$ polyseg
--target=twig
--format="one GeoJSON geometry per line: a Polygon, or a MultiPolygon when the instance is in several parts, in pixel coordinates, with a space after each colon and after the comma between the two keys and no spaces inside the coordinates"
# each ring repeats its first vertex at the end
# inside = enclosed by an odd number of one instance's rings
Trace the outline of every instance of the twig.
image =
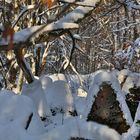
{"type": "Polygon", "coordinates": [[[18,22],[23,16],[24,14],[30,10],[35,8],[35,5],[29,5],[23,9],[14,23],[13,22],[12,28],[14,28],[18,22]]]}
{"type": "Polygon", "coordinates": [[[72,59],[73,54],[75,49],[75,38],[74,38],[72,33],[70,32],[72,31],[67,31],[67,32],[70,36],[72,40],[72,47],[70,53],[69,60],[67,59],[68,60],[64,59],[67,61],[64,61],[60,69],[59,68],[59,72],[61,72],[65,70],[66,70],[70,63],[72,59]]]}
{"type": "Polygon", "coordinates": [[[27,130],[28,129],[31,122],[32,121],[33,113],[31,113],[28,118],[25,128],[27,130]]]}

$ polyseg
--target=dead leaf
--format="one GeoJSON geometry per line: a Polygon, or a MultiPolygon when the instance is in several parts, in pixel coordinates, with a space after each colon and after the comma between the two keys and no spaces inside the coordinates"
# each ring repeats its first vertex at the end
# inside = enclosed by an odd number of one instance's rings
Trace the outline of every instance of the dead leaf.
{"type": "Polygon", "coordinates": [[[48,8],[51,8],[53,5],[53,0],[42,0],[42,2],[45,6],[46,4],[48,8]]]}
{"type": "Polygon", "coordinates": [[[13,45],[14,33],[14,29],[10,26],[12,25],[6,24],[4,26],[4,30],[2,34],[2,38],[4,38],[7,42],[8,40],[9,45],[8,43],[8,47],[7,50],[12,50],[14,46],[13,45]]]}

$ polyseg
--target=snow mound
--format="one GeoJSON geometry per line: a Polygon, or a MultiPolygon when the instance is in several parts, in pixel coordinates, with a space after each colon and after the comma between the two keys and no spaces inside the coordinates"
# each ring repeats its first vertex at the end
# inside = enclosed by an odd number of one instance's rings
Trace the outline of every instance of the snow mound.
{"type": "Polygon", "coordinates": [[[77,91],[75,98],[75,102],[74,100],[76,110],[78,115],[80,116],[82,113],[82,111],[83,113],[85,108],[86,102],[87,93],[83,88],[79,87],[77,90],[77,91]]]}
{"type": "Polygon", "coordinates": [[[71,91],[69,86],[65,81],[59,80],[58,81],[54,81],[51,86],[51,88],[48,88],[47,92],[46,90],[46,96],[47,102],[50,108],[54,110],[57,109],[59,109],[65,112],[66,113],[70,112],[68,111],[72,111],[74,110],[73,103],[73,99],[71,91]]]}
{"type": "Polygon", "coordinates": [[[62,126],[60,126],[56,128],[44,135],[40,139],[40,140],[44,140],[43,137],[47,139],[48,140],[70,140],[70,138],[82,138],[94,140],[120,140],[120,136],[115,130],[111,129],[108,127],[104,125],[99,124],[94,122],[87,122],[84,120],[80,119],[76,117],[69,120],[62,126]]]}
{"type": "MultiPolygon", "coordinates": [[[[31,99],[25,96],[19,95],[14,95],[9,92],[10,93],[0,93],[0,140],[9,140],[13,139],[15,140],[19,140],[20,136],[21,133],[21,135],[25,132],[31,135],[36,135],[36,136],[45,132],[45,130],[36,110],[34,105],[31,99]]],[[[25,135],[27,135],[26,133],[25,135]]]]}
{"type": "Polygon", "coordinates": [[[10,93],[0,93],[0,123],[2,124],[6,124],[7,122],[11,122],[15,120],[16,119],[21,119],[18,121],[24,121],[28,116],[30,114],[34,111],[33,110],[32,108],[34,108],[32,101],[28,98],[23,96],[19,96],[13,95],[10,93]],[[22,112],[21,109],[21,108],[23,108],[22,112]]]}
{"type": "Polygon", "coordinates": [[[117,79],[116,78],[111,72],[102,71],[98,73],[97,73],[93,79],[93,83],[92,84],[94,83],[98,85],[100,85],[104,82],[108,82],[114,84],[112,83],[117,83],[117,79]]]}
{"type": "Polygon", "coordinates": [[[47,102],[44,91],[42,87],[41,81],[39,80],[35,80],[33,83],[29,84],[24,84],[22,90],[21,94],[27,96],[32,99],[36,107],[36,109],[37,109],[40,116],[41,117],[45,118],[46,116],[50,116],[51,112],[50,114],[50,108],[49,110],[47,102]]]}
{"type": "Polygon", "coordinates": [[[0,94],[8,94],[6,93],[11,94],[15,95],[15,92],[11,91],[12,90],[2,89],[0,92],[0,94]]]}
{"type": "Polygon", "coordinates": [[[40,78],[40,79],[42,86],[43,90],[45,91],[49,88],[50,88],[52,83],[53,83],[52,79],[46,75],[40,78]]]}

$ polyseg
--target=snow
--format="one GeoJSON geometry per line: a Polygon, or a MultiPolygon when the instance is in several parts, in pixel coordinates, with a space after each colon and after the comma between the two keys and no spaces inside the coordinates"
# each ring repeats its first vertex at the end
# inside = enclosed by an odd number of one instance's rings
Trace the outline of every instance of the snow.
{"type": "Polygon", "coordinates": [[[135,114],[135,119],[133,124],[129,131],[123,136],[123,140],[135,140],[137,136],[138,137],[140,133],[140,121],[139,123],[140,119],[140,102],[139,105],[137,109],[136,116],[135,114]]]}
{"type": "Polygon", "coordinates": [[[72,23],[70,22],[76,21],[82,19],[85,15],[87,13],[93,9],[93,8],[78,6],[80,7],[78,7],[72,12],[68,14],[62,19],[60,19],[60,22],[65,22],[66,21],[72,23]]]}
{"type": "Polygon", "coordinates": [[[109,128],[109,127],[95,123],[96,122],[87,122],[84,120],[77,118],[73,118],[66,122],[65,125],[58,127],[55,129],[54,129],[45,136],[42,137],[46,137],[47,140],[57,140],[59,139],[64,140],[68,140],[72,137],[77,137],[89,139],[94,140],[94,139],[97,140],[120,140],[120,137],[118,133],[114,130],[109,128]]]}
{"type": "Polygon", "coordinates": [[[75,106],[78,116],[84,117],[82,116],[86,109],[86,103],[87,105],[86,98],[84,97],[78,97],[80,98],[76,98],[75,101],[75,106]]]}
{"type": "Polygon", "coordinates": [[[127,78],[124,84],[123,85],[122,89],[126,94],[130,93],[129,89],[135,87],[133,86],[140,87],[140,75],[137,73],[131,73],[127,78]]]}
{"type": "Polygon", "coordinates": [[[36,110],[34,105],[31,99],[25,96],[15,95],[11,94],[10,92],[5,93],[1,93],[0,91],[0,140],[10,140],[14,139],[15,140],[19,140],[19,138],[24,139],[27,134],[25,136],[24,134],[25,132],[29,134],[31,135],[35,135],[36,136],[44,133],[45,131],[45,130],[36,110]],[[32,112],[33,114],[33,116],[31,121],[27,130],[25,131],[25,128],[27,124],[27,122],[32,112]],[[23,138],[22,137],[23,135],[23,138]]]}
{"type": "Polygon", "coordinates": [[[122,83],[124,81],[125,77],[129,75],[129,74],[132,72],[127,69],[124,69],[122,70],[118,73],[118,77],[119,83],[122,83]]]}
{"type": "Polygon", "coordinates": [[[51,86],[52,87],[47,89],[49,90],[46,90],[46,96],[47,102],[50,108],[54,110],[58,109],[58,107],[61,111],[61,108],[63,112],[64,110],[64,113],[69,114],[69,111],[72,111],[70,112],[74,111],[73,103],[73,99],[71,91],[69,86],[65,81],[59,80],[58,81],[54,81],[51,86]]]}
{"type": "MultiPolygon", "coordinates": [[[[79,6],[76,8],[71,12],[65,16],[61,18],[57,21],[46,25],[34,26],[30,28],[27,28],[15,33],[14,36],[13,43],[15,44],[24,43],[28,41],[32,38],[34,37],[38,37],[41,34],[52,31],[64,29],[74,29],[79,28],[79,25],[75,23],[84,18],[86,14],[87,14],[93,10],[96,4],[97,4],[101,1],[99,0],[93,0],[95,1],[89,0],[84,1],[80,3],[91,5],[89,6],[93,6],[94,7],[79,6]]],[[[3,37],[0,41],[0,46],[6,46],[8,45],[8,41],[6,41],[3,37]]],[[[5,48],[0,48],[3,49],[5,48]]]]}
{"type": "Polygon", "coordinates": [[[13,1],[11,0],[5,0],[5,2],[10,3],[13,1]]]}
{"type": "Polygon", "coordinates": [[[22,90],[21,95],[24,95],[29,97],[34,101],[36,108],[37,109],[40,116],[45,118],[46,116],[50,116],[51,112],[50,114],[50,108],[49,110],[47,102],[44,91],[42,87],[41,81],[36,79],[35,81],[34,79],[34,82],[30,84],[24,84],[22,90]]]}
{"type": "MultiPolygon", "coordinates": [[[[60,22],[62,23],[58,22],[56,22],[46,25],[35,26],[21,30],[21,31],[15,33],[14,36],[13,43],[15,44],[24,43],[28,41],[33,37],[37,37],[41,34],[43,34],[43,33],[57,30],[66,29],[74,29],[79,27],[78,24],[74,23],[68,23],[62,22],[64,23],[60,22]]],[[[8,45],[8,41],[7,41],[3,38],[1,39],[0,40],[0,46],[3,46],[8,45]]]]}
{"type": "Polygon", "coordinates": [[[66,78],[64,74],[58,73],[56,74],[49,75],[49,76],[52,80],[53,81],[61,80],[66,81],[66,78]]]}
{"type": "Polygon", "coordinates": [[[133,44],[136,46],[140,46],[140,37],[136,39],[133,44]]]}
{"type": "Polygon", "coordinates": [[[82,97],[87,97],[87,92],[83,89],[81,87],[77,89],[77,96],[82,97]]]}
{"type": "Polygon", "coordinates": [[[111,129],[106,126],[98,124],[94,122],[87,122],[79,117],[70,117],[62,116],[61,112],[59,112],[54,116],[50,117],[50,123],[48,119],[46,129],[44,126],[39,116],[38,111],[38,107],[37,109],[38,101],[34,98],[39,99],[43,97],[42,95],[42,91],[46,91],[46,95],[51,102],[47,103],[53,107],[61,107],[66,111],[73,110],[73,98],[71,94],[70,88],[66,82],[62,80],[57,80],[53,82],[49,77],[45,76],[40,79],[36,80],[31,84],[25,84],[22,91],[22,95],[17,95],[10,91],[6,90],[0,91],[0,140],[12,140],[10,139],[19,140],[46,140],[44,139],[52,140],[59,139],[63,140],[67,140],[73,137],[79,137],[93,139],[95,138],[99,140],[109,140],[107,139],[115,140],[119,140],[120,136],[115,130],[111,129]],[[26,131],[27,120],[28,122],[29,117],[33,113],[31,121],[26,131]],[[42,84],[42,89],[41,87],[42,84]]]}
{"type": "Polygon", "coordinates": [[[0,92],[1,93],[8,94],[6,93],[11,94],[15,95],[15,93],[13,91],[5,89],[2,89],[0,92]]]}
{"type": "Polygon", "coordinates": [[[131,130],[132,136],[133,136],[137,137],[140,133],[140,121],[139,123],[140,119],[140,103],[137,109],[137,112],[136,113],[134,122],[131,128],[131,130]]]}
{"type": "MultiPolygon", "coordinates": [[[[81,42],[82,38],[79,34],[74,34],[73,36],[76,40],[80,40],[81,42]]],[[[81,46],[76,45],[79,47],[81,46]]]]}
{"type": "MultiPolygon", "coordinates": [[[[128,66],[131,66],[131,64],[135,57],[139,58],[140,54],[140,37],[136,39],[132,44],[127,47],[123,49],[120,49],[116,52],[115,57],[120,61],[124,61],[125,62],[125,66],[123,67],[128,68],[128,66]]],[[[138,63],[139,60],[138,59],[136,63],[138,63]]],[[[140,6],[139,7],[140,9],[140,6]]]]}
{"type": "Polygon", "coordinates": [[[50,89],[52,82],[53,82],[51,78],[47,76],[42,76],[41,78],[40,76],[41,85],[42,83],[42,88],[44,91],[48,90],[49,87],[50,89]]]}
{"type": "Polygon", "coordinates": [[[99,88],[102,83],[105,82],[109,83],[114,90],[116,94],[117,100],[119,103],[119,105],[124,115],[124,119],[125,118],[127,123],[131,126],[133,122],[131,117],[130,112],[127,105],[125,101],[125,97],[122,91],[121,90],[120,84],[119,83],[116,77],[110,72],[104,72],[106,71],[102,72],[101,72],[96,75],[93,80],[92,86],[90,87],[89,92],[87,98],[86,106],[84,110],[85,110],[82,117],[87,118],[89,112],[90,112],[92,105],[95,100],[95,96],[96,98],[98,91],[99,93],[99,88]]]}
{"type": "Polygon", "coordinates": [[[91,7],[95,7],[95,4],[99,2],[97,0],[93,3],[90,3],[93,1],[89,0],[84,0],[80,2],[79,1],[71,0],[60,0],[60,2],[73,4],[83,6],[91,7]]]}
{"type": "Polygon", "coordinates": [[[127,78],[122,88],[122,89],[125,93],[126,94],[130,93],[129,89],[134,87],[133,78],[129,76],[128,78],[127,76],[127,78]]]}
{"type": "MultiPolygon", "coordinates": [[[[35,81],[30,84],[24,84],[21,95],[16,95],[13,91],[4,90],[0,91],[0,140],[12,140],[10,139],[19,140],[57,140],[59,139],[64,140],[68,140],[72,137],[76,137],[89,139],[94,140],[94,139],[101,140],[135,140],[139,133],[140,128],[137,122],[140,117],[140,105],[138,107],[134,122],[133,122],[131,117],[130,112],[126,104],[124,95],[121,90],[120,85],[117,78],[118,71],[111,72],[103,70],[100,70],[93,73],[86,75],[80,75],[83,81],[83,86],[81,86],[77,75],[65,75],[60,73],[51,75],[44,75],[40,77],[35,77],[35,81]],[[86,122],[87,115],[96,96],[99,90],[99,86],[103,83],[101,82],[106,82],[110,84],[115,91],[121,110],[123,111],[124,117],[131,128],[125,133],[121,136],[114,130],[104,125],[93,122],[86,122]],[[33,113],[29,126],[26,131],[27,121],[29,120],[29,116],[33,113]],[[70,114],[76,110],[78,116],[73,116],[70,114]],[[46,117],[46,121],[41,121],[41,117],[46,117]]],[[[126,75],[129,72],[124,70],[119,73],[126,75]]],[[[132,75],[130,72],[129,76],[133,76],[135,77],[135,83],[136,81],[137,74],[132,75]]]]}
{"type": "Polygon", "coordinates": [[[74,23],[72,22],[79,22],[77,21],[81,19],[85,17],[84,16],[93,10],[95,5],[101,1],[99,0],[93,0],[95,1],[91,0],[86,0],[85,2],[85,0],[80,3],[83,3],[87,4],[94,7],[79,6],[76,8],[71,12],[59,20],[59,22],[63,22],[61,23],[66,22],[74,23]]]}

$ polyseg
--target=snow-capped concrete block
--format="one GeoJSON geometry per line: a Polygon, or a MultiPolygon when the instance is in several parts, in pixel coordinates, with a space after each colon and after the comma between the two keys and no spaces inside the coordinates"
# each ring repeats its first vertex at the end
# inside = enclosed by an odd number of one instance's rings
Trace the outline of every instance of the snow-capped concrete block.
{"type": "Polygon", "coordinates": [[[121,90],[120,85],[118,82],[117,78],[110,72],[101,72],[94,77],[92,85],[89,90],[88,97],[87,95],[87,100],[86,104],[85,111],[83,114],[83,116],[87,118],[87,121],[96,121],[100,123],[108,125],[112,128],[116,129],[119,133],[122,133],[127,132],[127,131],[133,123],[131,115],[125,100],[125,97],[121,90]]]}

